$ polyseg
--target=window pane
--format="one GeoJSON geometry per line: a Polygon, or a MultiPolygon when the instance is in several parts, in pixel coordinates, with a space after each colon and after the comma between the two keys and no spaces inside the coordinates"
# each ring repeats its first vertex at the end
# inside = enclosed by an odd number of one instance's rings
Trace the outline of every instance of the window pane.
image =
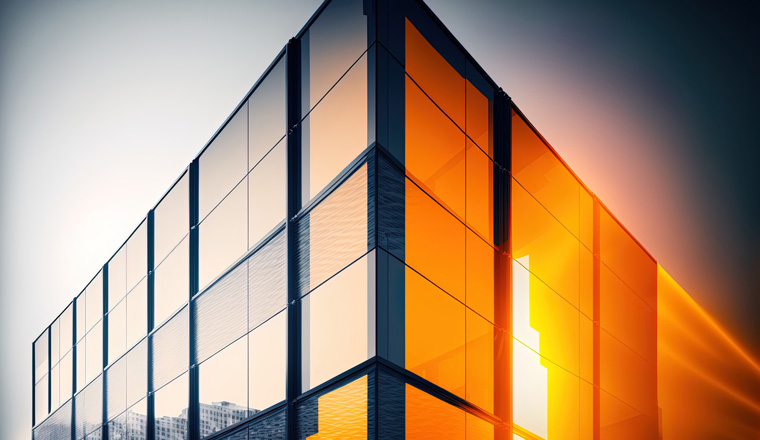
{"type": "Polygon", "coordinates": [[[127,276],[127,246],[124,244],[108,263],[108,305],[109,309],[113,308],[124,296],[126,294],[127,276]]]}
{"type": "Polygon", "coordinates": [[[76,318],[76,342],[79,342],[84,336],[86,332],[86,288],[79,296],[75,298],[76,318]]]}
{"type": "Polygon", "coordinates": [[[247,188],[245,182],[235,188],[201,224],[199,228],[199,284],[201,288],[205,287],[247,251],[247,235],[248,231],[247,220],[248,209],[247,204],[247,188]]]}
{"type": "Polygon", "coordinates": [[[126,350],[127,305],[126,300],[123,300],[112,309],[108,316],[108,363],[110,364],[120,357],[126,350]]]}
{"type": "Polygon", "coordinates": [[[465,309],[464,305],[432,284],[407,266],[405,273],[405,365],[408,370],[460,396],[465,398],[465,309]]]}
{"type": "Polygon", "coordinates": [[[187,306],[153,334],[153,388],[158,388],[187,370],[189,361],[189,344],[188,340],[189,328],[188,317],[189,313],[187,306]]]}
{"type": "Polygon", "coordinates": [[[465,412],[426,393],[406,383],[405,410],[405,421],[406,439],[426,439],[443,438],[455,440],[465,440],[466,421],[465,412]]]}
{"type": "Polygon", "coordinates": [[[189,228],[189,174],[185,173],[182,177],[161,201],[154,211],[154,254],[156,264],[159,264],[163,259],[187,233],[189,228]]]}
{"type": "Polygon", "coordinates": [[[71,350],[68,353],[64,355],[59,364],[60,368],[60,392],[61,402],[64,402],[70,398],[72,394],[73,366],[72,364],[73,360],[73,354],[71,350]]]}
{"type": "Polygon", "coordinates": [[[55,411],[58,407],[60,403],[60,377],[59,366],[57,365],[51,368],[50,375],[50,391],[51,411],[55,411]]]}
{"type": "Polygon", "coordinates": [[[466,399],[489,412],[494,412],[494,364],[495,330],[494,325],[467,308],[466,313],[466,399]]]}
{"type": "MultiPolygon", "coordinates": [[[[147,403],[145,398],[142,401],[128,409],[126,413],[127,427],[130,433],[129,440],[143,440],[147,438],[147,403]]],[[[161,437],[155,437],[157,440],[161,437]]]]}
{"type": "Polygon", "coordinates": [[[494,293],[495,285],[497,251],[470,230],[466,229],[466,305],[493,323],[494,321],[495,297],[494,293]]]}
{"type": "Polygon", "coordinates": [[[364,14],[362,2],[351,0],[333,0],[310,27],[303,37],[301,46],[302,56],[302,93],[304,102],[302,108],[302,114],[306,114],[328,91],[359,57],[367,48],[366,16],[364,14]]]}
{"type": "Polygon", "coordinates": [[[248,329],[252,329],[258,326],[277,312],[286,307],[287,301],[287,271],[285,231],[282,231],[267,244],[248,259],[248,284],[249,288],[248,307],[248,329]]]}
{"type": "MultiPolygon", "coordinates": [[[[493,101],[492,103],[493,90],[489,84],[487,88],[489,96],[484,95],[469,79],[466,82],[466,132],[469,138],[477,144],[490,158],[494,158],[493,149],[493,131],[492,127],[493,111],[493,101]]],[[[477,83],[485,83],[486,81],[481,78],[479,74],[471,73],[471,68],[468,61],[467,70],[468,77],[475,76],[479,78],[471,79],[477,83]]]]}
{"type": "Polygon", "coordinates": [[[84,425],[86,433],[90,433],[100,428],[102,423],[103,409],[103,380],[101,375],[83,390],[84,400],[84,407],[81,407],[77,401],[75,412],[79,412],[83,408],[84,408],[84,425]]]}
{"type": "Polygon", "coordinates": [[[50,364],[55,365],[60,358],[60,333],[59,320],[57,319],[50,325],[50,364]]]}
{"type": "Polygon", "coordinates": [[[62,356],[71,349],[73,341],[73,304],[70,304],[64,311],[59,318],[60,328],[60,354],[62,356]]]}
{"type": "Polygon", "coordinates": [[[38,339],[34,342],[35,366],[35,381],[39,382],[42,377],[47,374],[48,370],[48,334],[49,330],[47,328],[38,339]]]}
{"type": "Polygon", "coordinates": [[[419,88],[408,76],[406,82],[406,100],[405,111],[406,137],[405,164],[408,174],[461,219],[465,219],[465,135],[419,88]]]}
{"type": "Polygon", "coordinates": [[[263,238],[276,226],[285,219],[287,194],[286,193],[286,141],[283,140],[261,160],[256,167],[250,172],[248,184],[249,204],[248,202],[249,216],[248,243],[251,248],[263,238]]]}
{"type": "Polygon", "coordinates": [[[202,438],[243,420],[248,416],[247,390],[247,338],[243,337],[204,362],[199,367],[200,434],[202,438]]]}
{"type": "Polygon", "coordinates": [[[285,393],[287,362],[287,314],[284,310],[255,329],[248,335],[249,349],[249,404],[252,412],[260,411],[285,399],[285,393]]]}
{"type": "Polygon", "coordinates": [[[89,382],[101,373],[103,369],[103,336],[102,321],[99,321],[87,335],[86,338],[86,382],[89,382]]]}
{"type": "MultiPolygon", "coordinates": [[[[602,390],[600,394],[600,440],[635,440],[651,438],[659,438],[658,427],[658,420],[648,417],[614,396],[602,390]]],[[[720,427],[720,435],[724,435],[724,427],[720,427]]],[[[700,436],[704,434],[704,430],[698,430],[700,436]]]]}
{"type": "Polygon", "coordinates": [[[491,244],[494,244],[494,229],[493,225],[494,219],[494,168],[492,160],[468,139],[466,154],[466,223],[491,244]]]}
{"type": "Polygon", "coordinates": [[[41,424],[36,427],[33,432],[33,438],[36,440],[52,440],[71,439],[71,427],[72,419],[71,404],[68,403],[64,405],[41,424]]]}
{"type": "Polygon", "coordinates": [[[127,413],[123,413],[108,422],[108,431],[109,439],[120,440],[126,440],[128,436],[127,419],[126,421],[127,413]]]}
{"type": "Polygon", "coordinates": [[[299,405],[298,412],[298,439],[369,439],[375,437],[369,433],[369,385],[370,381],[366,375],[340,387],[317,397],[311,397],[299,405]]]}
{"type": "Polygon", "coordinates": [[[651,364],[611,335],[607,331],[601,330],[600,335],[600,388],[644,414],[656,420],[657,416],[657,375],[656,364],[651,364]]]}
{"type": "Polygon", "coordinates": [[[77,353],[76,362],[76,391],[83,389],[86,384],[86,338],[83,338],[76,346],[77,353]]]}
{"type": "Polygon", "coordinates": [[[96,277],[91,282],[86,289],[87,293],[86,298],[86,330],[88,330],[103,317],[103,300],[104,296],[103,289],[103,276],[101,270],[96,277]]]}
{"type": "Polygon", "coordinates": [[[144,220],[127,242],[126,287],[127,291],[131,290],[147,273],[147,221],[144,220]]]}
{"type": "Polygon", "coordinates": [[[285,57],[283,56],[256,89],[248,100],[249,110],[249,169],[253,168],[264,156],[285,135],[287,126],[286,113],[285,57]]]}
{"type": "Polygon", "coordinates": [[[42,421],[48,414],[48,379],[47,374],[39,378],[40,379],[34,388],[35,396],[35,422],[38,423],[42,421]]]}
{"type": "Polygon", "coordinates": [[[367,56],[365,55],[351,69],[309,115],[302,121],[302,196],[304,205],[315,196],[368,146],[367,120],[367,56]]]}
{"type": "Polygon", "coordinates": [[[125,357],[109,367],[106,374],[107,419],[109,420],[125,411],[127,404],[126,396],[128,385],[126,380],[127,364],[127,358],[125,357]]]}
{"type": "Polygon", "coordinates": [[[156,440],[174,440],[187,439],[187,411],[189,399],[188,396],[188,375],[184,374],[155,393],[154,404],[155,429],[154,434],[156,440]]]}
{"type": "Polygon", "coordinates": [[[303,391],[308,390],[374,355],[375,351],[374,298],[374,283],[369,275],[374,269],[374,253],[371,253],[339,273],[302,299],[303,391]]]}
{"type": "Polygon", "coordinates": [[[146,335],[147,331],[147,278],[144,278],[128,295],[126,300],[127,314],[127,320],[126,349],[130,348],[146,335]]]}
{"type": "Polygon", "coordinates": [[[189,293],[189,240],[187,236],[156,269],[154,281],[154,322],[156,327],[166,320],[170,315],[188,301],[189,293]]]}
{"type": "Polygon", "coordinates": [[[148,376],[147,369],[148,364],[147,359],[147,340],[143,340],[140,344],[133,348],[127,355],[127,369],[126,373],[127,393],[127,406],[130,406],[147,395],[147,380],[148,376]]]}
{"type": "Polygon", "coordinates": [[[247,170],[248,140],[248,115],[246,102],[241,108],[231,119],[200,157],[199,164],[199,218],[202,219],[223,199],[225,195],[235,187],[245,175],[247,170]]]}

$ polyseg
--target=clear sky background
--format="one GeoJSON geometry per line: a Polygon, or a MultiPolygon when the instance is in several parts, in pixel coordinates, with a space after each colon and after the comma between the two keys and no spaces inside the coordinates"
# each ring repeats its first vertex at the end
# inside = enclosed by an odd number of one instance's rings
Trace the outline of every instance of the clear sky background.
{"type": "MultiPolygon", "coordinates": [[[[15,0],[0,4],[0,391],[0,438],[29,439],[31,420],[31,343],[110,257],[221,124],[291,36],[295,35],[319,4],[319,0],[235,1],[169,1],[15,0]]],[[[429,5],[578,174],[685,289],[758,354],[760,293],[760,184],[756,171],[760,159],[757,136],[760,114],[758,10],[747,6],[668,2],[569,2],[428,0],[429,5]]]]}

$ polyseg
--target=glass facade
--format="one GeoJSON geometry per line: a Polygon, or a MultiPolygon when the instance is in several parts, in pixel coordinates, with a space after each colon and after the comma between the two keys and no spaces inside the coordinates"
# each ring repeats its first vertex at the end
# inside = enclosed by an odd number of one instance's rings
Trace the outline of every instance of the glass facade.
{"type": "Polygon", "coordinates": [[[658,368],[661,288],[677,299],[676,290],[656,262],[575,175],[508,98],[422,3],[416,0],[328,0],[281,53],[217,133],[91,282],[33,344],[33,438],[174,440],[181,439],[654,439],[661,438],[663,390],[658,368]]]}

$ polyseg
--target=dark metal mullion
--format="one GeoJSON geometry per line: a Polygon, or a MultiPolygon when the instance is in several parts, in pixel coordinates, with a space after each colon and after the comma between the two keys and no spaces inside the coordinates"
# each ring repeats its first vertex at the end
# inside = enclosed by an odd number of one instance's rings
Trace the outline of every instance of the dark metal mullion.
{"type": "Polygon", "coordinates": [[[102,334],[102,351],[101,382],[102,388],[101,392],[102,396],[101,408],[102,412],[101,435],[102,440],[108,440],[107,417],[107,380],[105,372],[105,368],[108,363],[108,325],[109,317],[107,311],[109,310],[108,295],[109,262],[103,266],[103,295],[102,325],[103,329],[102,334]]]}
{"type": "Polygon", "coordinates": [[[199,219],[199,159],[196,158],[190,165],[190,202],[189,206],[190,236],[190,256],[188,306],[189,310],[189,360],[189,370],[188,379],[189,383],[188,420],[188,440],[200,440],[199,394],[199,381],[197,364],[196,349],[197,344],[195,327],[196,317],[195,301],[192,299],[199,290],[199,229],[198,225],[199,219]]]}
{"type": "Polygon", "coordinates": [[[78,307],[76,303],[80,300],[76,297],[72,303],[72,370],[71,368],[72,373],[71,408],[70,439],[76,439],[76,417],[75,392],[77,388],[77,343],[77,311],[78,307]]]}
{"type": "MultiPolygon", "coordinates": [[[[147,300],[146,308],[147,318],[146,334],[149,335],[154,327],[154,283],[155,255],[154,251],[155,237],[155,210],[151,209],[148,214],[147,219],[147,300]]],[[[146,396],[147,409],[149,414],[146,420],[146,439],[153,439],[153,425],[147,421],[152,419],[152,413],[154,409],[152,395],[152,336],[147,337],[147,361],[145,366],[148,376],[147,387],[144,391],[146,396]]],[[[130,383],[126,383],[128,388],[130,383]]]]}

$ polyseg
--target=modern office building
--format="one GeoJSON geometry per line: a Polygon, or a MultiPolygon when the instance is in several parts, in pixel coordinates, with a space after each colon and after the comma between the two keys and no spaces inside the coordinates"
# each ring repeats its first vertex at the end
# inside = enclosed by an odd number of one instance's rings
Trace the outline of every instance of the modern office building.
{"type": "MultiPolygon", "coordinates": [[[[657,263],[564,163],[517,108],[422,2],[415,0],[334,0],[325,2],[297,36],[289,42],[220,129],[108,262],[33,344],[33,439],[177,440],[182,439],[661,439],[668,412],[658,396],[659,291],[679,290],[657,263]]],[[[692,311],[670,301],[666,323],[676,323],[692,311]]],[[[689,333],[675,326],[668,334],[672,354],[689,333]]],[[[680,368],[669,358],[663,358],[672,372],[680,368]]]]}

